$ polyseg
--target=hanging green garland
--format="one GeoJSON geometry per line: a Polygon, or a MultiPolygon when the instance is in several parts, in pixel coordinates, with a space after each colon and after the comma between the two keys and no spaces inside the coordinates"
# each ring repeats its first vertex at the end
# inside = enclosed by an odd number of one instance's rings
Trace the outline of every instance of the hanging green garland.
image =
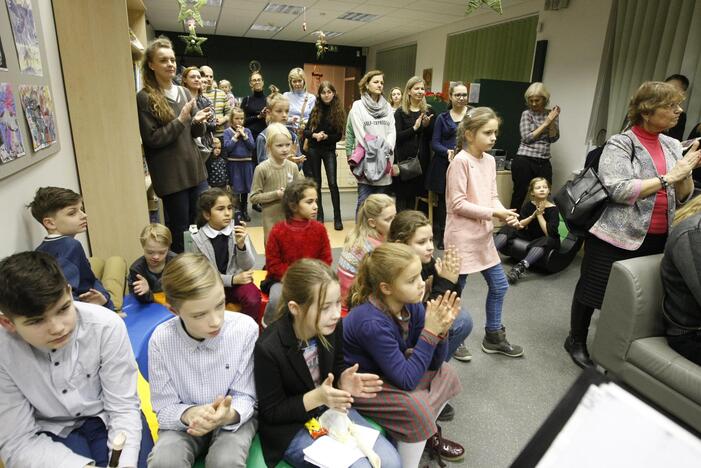
{"type": "Polygon", "coordinates": [[[206,3],[206,0],[178,0],[180,7],[178,21],[183,21],[188,28],[189,35],[178,35],[186,45],[185,54],[196,55],[203,55],[202,45],[208,38],[198,37],[196,33],[195,24],[203,26],[200,10],[206,3]]]}

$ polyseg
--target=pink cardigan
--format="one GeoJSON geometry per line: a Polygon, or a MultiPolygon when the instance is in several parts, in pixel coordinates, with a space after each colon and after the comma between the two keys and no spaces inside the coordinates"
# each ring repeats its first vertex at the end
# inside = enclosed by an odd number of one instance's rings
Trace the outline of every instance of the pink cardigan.
{"type": "Polygon", "coordinates": [[[494,209],[504,209],[497,195],[495,159],[485,152],[479,160],[463,150],[459,152],[449,166],[446,175],[446,207],[447,213],[444,240],[445,246],[455,245],[461,257],[460,274],[468,274],[482,271],[500,263],[501,261],[493,241],[493,224],[492,219],[494,209]]]}

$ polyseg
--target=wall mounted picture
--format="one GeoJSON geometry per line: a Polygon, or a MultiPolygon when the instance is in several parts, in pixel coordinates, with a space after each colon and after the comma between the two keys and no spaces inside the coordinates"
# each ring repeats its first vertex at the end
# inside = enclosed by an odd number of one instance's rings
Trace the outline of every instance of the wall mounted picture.
{"type": "Polygon", "coordinates": [[[22,106],[31,134],[34,152],[49,146],[56,142],[56,128],[53,103],[48,86],[32,85],[20,85],[19,89],[22,106]]]}
{"type": "Polygon", "coordinates": [[[13,95],[11,84],[5,83],[0,83],[0,162],[4,164],[25,155],[22,137],[17,118],[17,111],[13,95]]]}
{"type": "Polygon", "coordinates": [[[41,57],[34,16],[30,0],[6,0],[7,7],[9,15],[19,61],[21,72],[28,74],[42,76],[42,68],[41,57]]]}
{"type": "Polygon", "coordinates": [[[1,39],[0,40],[0,71],[6,71],[8,70],[6,57],[1,39]]]}

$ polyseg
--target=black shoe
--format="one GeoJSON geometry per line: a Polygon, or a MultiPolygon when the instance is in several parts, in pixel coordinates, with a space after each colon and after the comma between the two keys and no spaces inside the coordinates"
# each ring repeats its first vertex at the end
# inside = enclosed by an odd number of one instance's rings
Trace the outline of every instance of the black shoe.
{"type": "Polygon", "coordinates": [[[252,204],[253,211],[254,210],[258,212],[262,212],[262,208],[261,205],[256,203],[257,204],[252,204]]]}
{"type": "Polygon", "coordinates": [[[247,211],[243,211],[241,217],[242,215],[242,219],[246,222],[250,222],[251,220],[250,216],[248,215],[247,211]]]}
{"type": "Polygon", "coordinates": [[[577,341],[569,334],[565,341],[564,346],[565,349],[568,353],[575,364],[584,369],[594,367],[594,364],[589,355],[585,342],[577,341]]]}
{"type": "Polygon", "coordinates": [[[344,228],[342,221],[339,219],[335,219],[334,222],[334,229],[338,231],[342,231],[344,228]]]}
{"type": "Polygon", "coordinates": [[[454,419],[455,413],[454,407],[453,407],[448,403],[447,403],[437,418],[438,421],[451,421],[454,419]]]}
{"type": "Polygon", "coordinates": [[[510,284],[515,284],[524,274],[527,268],[524,261],[519,261],[511,270],[507,275],[507,279],[510,284]]]}

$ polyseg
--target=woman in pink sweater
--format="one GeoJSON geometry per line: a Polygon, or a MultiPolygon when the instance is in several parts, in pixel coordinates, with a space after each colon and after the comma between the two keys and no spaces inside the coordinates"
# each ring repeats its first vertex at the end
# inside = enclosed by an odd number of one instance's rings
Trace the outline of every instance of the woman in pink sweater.
{"type": "Polygon", "coordinates": [[[489,290],[486,301],[486,333],[481,349],[488,354],[498,353],[511,357],[519,357],[523,355],[522,347],[511,344],[507,341],[501,319],[504,297],[508,288],[508,282],[492,237],[493,226],[492,218],[496,217],[513,226],[518,226],[516,210],[508,210],[499,201],[497,193],[495,159],[487,153],[494,145],[499,124],[499,120],[494,111],[486,107],[480,107],[469,111],[462,120],[457,130],[456,155],[448,168],[446,176],[446,202],[447,212],[444,245],[456,245],[462,260],[458,285],[460,292],[464,288],[468,274],[481,272],[488,284],[489,290]]]}

